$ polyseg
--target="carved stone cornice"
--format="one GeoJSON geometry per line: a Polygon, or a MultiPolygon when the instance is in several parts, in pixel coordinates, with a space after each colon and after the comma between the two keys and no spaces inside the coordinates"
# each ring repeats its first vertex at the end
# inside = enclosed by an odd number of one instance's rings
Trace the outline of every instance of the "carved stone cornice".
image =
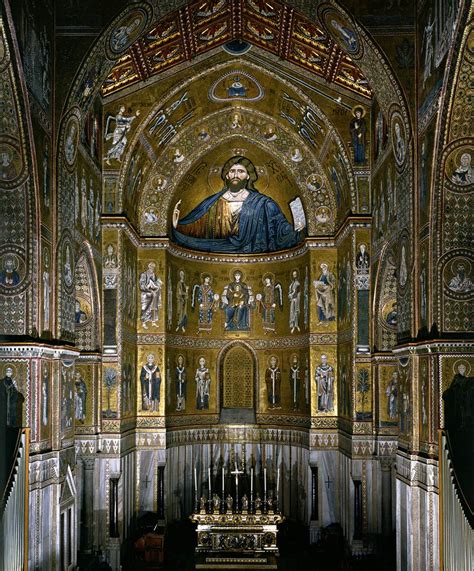
{"type": "Polygon", "coordinates": [[[42,358],[65,359],[76,359],[79,355],[79,351],[70,347],[54,347],[41,344],[18,344],[14,345],[10,344],[0,344],[0,359],[17,358],[42,358]]]}

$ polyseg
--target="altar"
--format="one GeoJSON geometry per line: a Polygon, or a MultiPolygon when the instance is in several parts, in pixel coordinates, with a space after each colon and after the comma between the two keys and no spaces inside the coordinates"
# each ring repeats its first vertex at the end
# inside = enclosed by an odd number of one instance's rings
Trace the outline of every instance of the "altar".
{"type": "Polygon", "coordinates": [[[195,513],[190,516],[192,521],[197,524],[197,544],[196,553],[210,552],[214,553],[225,552],[254,553],[265,553],[278,554],[277,540],[278,526],[284,519],[283,515],[271,512],[264,513],[205,513],[195,513]]]}
{"type": "Polygon", "coordinates": [[[195,512],[190,515],[191,522],[197,524],[196,569],[277,569],[276,558],[279,553],[277,543],[278,525],[284,521],[284,516],[278,512],[278,495],[280,474],[278,469],[276,497],[267,492],[267,478],[266,469],[263,470],[263,497],[257,492],[254,496],[254,469],[251,468],[249,496],[245,493],[239,498],[239,478],[244,474],[245,469],[240,470],[235,461],[235,470],[229,473],[235,477],[234,497],[229,493],[225,497],[225,479],[224,468],[222,468],[222,489],[221,496],[211,491],[211,472],[209,468],[209,488],[207,498],[202,496],[198,499],[197,479],[195,477],[195,512]]]}

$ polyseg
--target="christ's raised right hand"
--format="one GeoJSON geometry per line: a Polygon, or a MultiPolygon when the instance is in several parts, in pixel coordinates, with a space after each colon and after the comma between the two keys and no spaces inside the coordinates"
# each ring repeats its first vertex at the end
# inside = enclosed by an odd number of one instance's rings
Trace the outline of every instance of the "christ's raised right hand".
{"type": "Polygon", "coordinates": [[[180,210],[179,206],[181,202],[181,198],[176,204],[173,211],[172,222],[174,228],[176,228],[178,224],[180,212],[180,210]]]}

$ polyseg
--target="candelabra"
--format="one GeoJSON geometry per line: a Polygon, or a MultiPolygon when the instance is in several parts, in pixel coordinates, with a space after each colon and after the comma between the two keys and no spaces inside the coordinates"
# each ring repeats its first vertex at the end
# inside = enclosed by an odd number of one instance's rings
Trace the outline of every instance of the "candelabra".
{"type": "Polygon", "coordinates": [[[280,512],[280,487],[281,467],[276,468],[276,487],[274,478],[270,478],[270,490],[268,486],[269,482],[267,468],[263,468],[260,492],[262,496],[255,490],[255,467],[250,465],[250,489],[246,489],[245,481],[239,479],[246,473],[244,461],[239,467],[238,459],[231,449],[231,456],[234,460],[234,469],[229,471],[230,475],[234,476],[234,496],[229,490],[226,497],[226,470],[223,460],[221,470],[221,496],[213,492],[212,480],[213,474],[210,465],[207,472],[208,480],[208,493],[207,498],[199,494],[197,475],[197,467],[194,468],[194,509],[195,513],[219,514],[232,513],[260,514],[265,513],[276,514],[280,512]]]}

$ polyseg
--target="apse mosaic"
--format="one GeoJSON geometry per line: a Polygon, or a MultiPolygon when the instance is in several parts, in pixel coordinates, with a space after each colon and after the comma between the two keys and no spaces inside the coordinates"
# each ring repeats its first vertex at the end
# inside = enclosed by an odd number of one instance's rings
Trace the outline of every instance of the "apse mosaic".
{"type": "MultiPolygon", "coordinates": [[[[310,232],[316,224],[320,233],[325,233],[335,224],[337,219],[333,204],[324,196],[330,191],[336,194],[342,208],[342,201],[350,200],[355,206],[356,200],[355,184],[350,171],[350,159],[366,164],[368,146],[365,111],[361,105],[353,109],[353,121],[348,119],[346,128],[352,132],[349,154],[338,137],[332,137],[332,146],[324,149],[324,160],[328,160],[334,152],[336,161],[322,172],[314,162],[331,126],[326,116],[306,99],[283,86],[277,97],[280,107],[280,125],[269,116],[253,109],[239,106],[212,112],[213,104],[204,100],[202,91],[190,84],[180,91],[174,88],[160,106],[150,109],[136,104],[111,106],[106,115],[104,150],[105,168],[120,168],[119,186],[122,190],[123,203],[132,220],[138,215],[138,222],[147,234],[163,233],[167,222],[163,218],[164,210],[160,202],[168,203],[171,192],[178,186],[191,184],[194,174],[189,166],[196,160],[196,155],[204,153],[226,138],[235,137],[251,138],[258,146],[269,144],[299,179],[305,177],[305,189],[311,192],[315,208],[307,221],[310,232]],[[209,108],[209,114],[197,122],[197,114],[200,104],[209,108]],[[136,201],[133,197],[142,194],[141,212],[136,213],[136,201]],[[116,119],[121,112],[124,123],[123,129],[116,119]],[[296,133],[305,143],[290,135],[296,133]],[[323,179],[314,184],[319,176],[323,179]]],[[[230,73],[231,79],[235,73],[250,74],[260,86],[268,84],[269,79],[249,65],[236,67],[225,64],[201,79],[211,86],[230,73]]],[[[258,104],[262,109],[269,110],[272,102],[264,97],[258,104]]],[[[238,91],[242,94],[249,86],[243,85],[238,91]]],[[[106,201],[111,204],[118,204],[116,198],[106,201]]],[[[168,94],[165,83],[163,89],[168,94]]]]}
{"type": "Polygon", "coordinates": [[[246,156],[234,156],[222,166],[221,177],[224,183],[224,189],[204,200],[184,216],[180,216],[180,200],[175,204],[172,222],[172,236],[175,242],[181,246],[197,250],[232,253],[256,253],[274,251],[294,247],[303,240],[306,220],[301,200],[295,199],[289,203],[292,216],[292,225],[287,219],[276,202],[256,188],[258,174],[254,164],[246,156]]]}
{"type": "MultiPolygon", "coordinates": [[[[307,231],[306,227],[314,228],[315,222],[311,216],[308,220],[304,205],[305,200],[315,204],[319,216],[317,223],[321,233],[334,222],[334,206],[330,196],[331,188],[326,181],[316,188],[311,182],[313,178],[308,175],[300,182],[308,178],[300,192],[292,178],[296,176],[301,178],[310,165],[300,167],[297,171],[284,164],[285,157],[278,161],[262,148],[258,141],[252,142],[236,134],[229,153],[229,145],[217,144],[208,156],[204,156],[191,167],[186,175],[180,174],[181,181],[176,180],[176,174],[172,172],[180,169],[181,163],[157,165],[161,172],[158,176],[151,173],[143,192],[141,205],[144,210],[140,218],[147,234],[162,232],[161,228],[168,226],[168,220],[163,220],[163,207],[169,203],[172,210],[169,216],[172,221],[177,202],[171,199],[173,189],[187,189],[181,194],[183,202],[178,205],[179,214],[176,225],[180,219],[186,220],[186,227],[191,223],[191,218],[182,218],[182,214],[199,218],[197,209],[191,216],[192,206],[184,207],[189,197],[188,189],[204,198],[203,191],[208,187],[209,200],[217,200],[229,181],[226,174],[222,174],[224,165],[234,156],[240,156],[255,172],[255,184],[249,182],[259,194],[250,193],[253,197],[263,201],[260,206],[266,208],[260,211],[261,216],[266,216],[265,209],[272,208],[283,212],[285,219],[281,218],[279,224],[287,224],[292,233],[284,241],[275,234],[273,238],[268,235],[269,227],[262,226],[261,230],[267,234],[262,243],[251,245],[251,233],[248,237],[246,245],[229,244],[236,239],[231,239],[227,246],[227,251],[269,251],[291,247],[299,243],[307,231]],[[160,190],[168,185],[172,186],[165,194],[160,190]],[[169,175],[163,174],[163,168],[172,170],[169,175]],[[282,201],[278,195],[284,191],[286,196],[282,201]],[[283,191],[285,182],[288,190],[283,191]]],[[[179,222],[180,228],[174,229],[173,233],[177,238],[177,242],[192,248],[191,240],[185,237],[185,227],[179,222]]],[[[226,251],[224,245],[206,245],[202,242],[198,249],[226,251]]],[[[211,237],[209,225],[203,232],[211,237]]],[[[244,213],[252,201],[245,201],[244,213]]],[[[282,145],[286,138],[281,134],[282,145]]],[[[180,148],[185,150],[190,142],[180,148]]],[[[237,225],[232,232],[237,235],[237,225]]],[[[279,232],[276,225],[272,231],[279,232]]]]}

